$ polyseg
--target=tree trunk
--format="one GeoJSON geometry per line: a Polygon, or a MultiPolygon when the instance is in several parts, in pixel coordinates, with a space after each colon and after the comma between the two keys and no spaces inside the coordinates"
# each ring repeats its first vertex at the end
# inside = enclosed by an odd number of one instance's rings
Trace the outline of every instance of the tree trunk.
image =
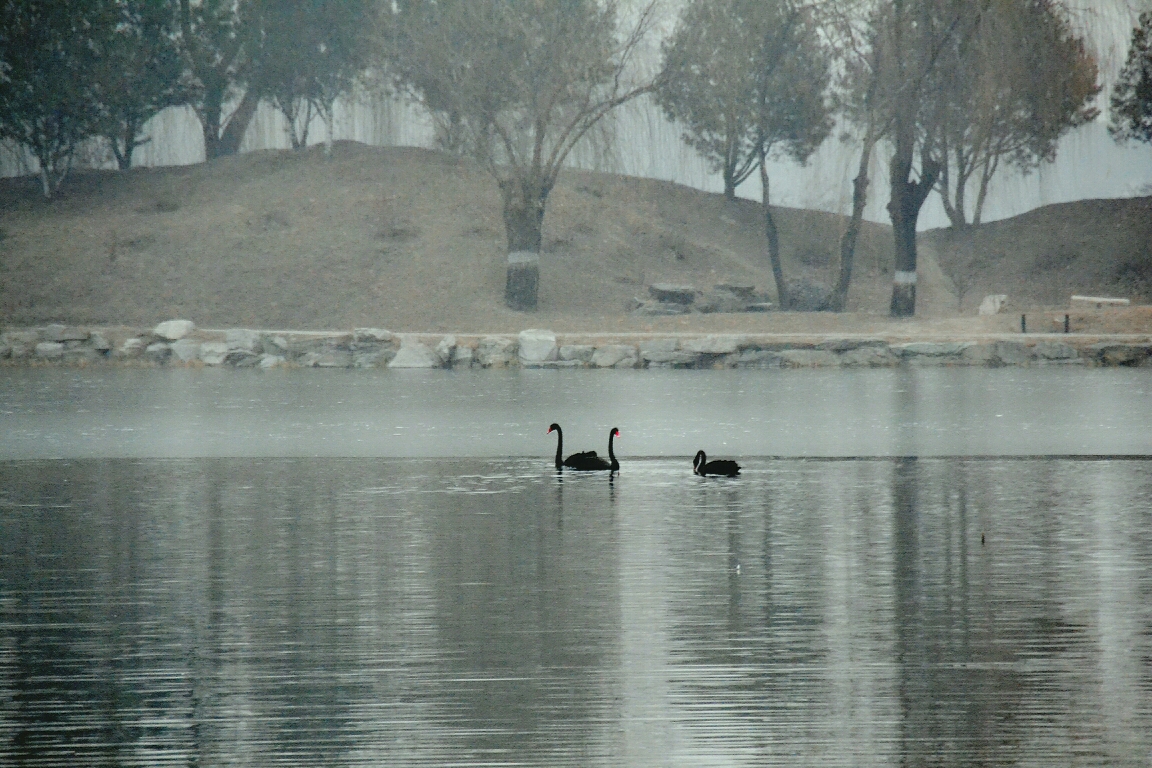
{"type": "Polygon", "coordinates": [[[857,176],[853,181],[853,204],[851,217],[840,243],[840,265],[839,278],[831,300],[831,310],[838,312],[845,311],[853,267],[855,246],[857,241],[867,200],[867,191],[870,181],[868,174],[871,153],[876,142],[870,137],[866,137],[863,148],[857,176]]]}
{"type": "Polygon", "coordinates": [[[912,162],[915,139],[906,122],[896,127],[896,150],[890,163],[890,187],[891,193],[888,209],[893,228],[895,265],[890,313],[894,317],[909,317],[915,314],[917,264],[916,233],[918,216],[924,202],[935,185],[941,170],[941,164],[927,156],[927,150],[921,147],[920,180],[912,180],[912,162]]]}
{"type": "Polygon", "coordinates": [[[229,118],[221,134],[218,146],[219,156],[237,154],[249,124],[254,116],[259,103],[259,97],[249,88],[236,109],[229,118]]]}
{"type": "Polygon", "coordinates": [[[536,309],[539,276],[538,265],[542,239],[542,228],[548,191],[545,186],[533,180],[512,178],[499,181],[503,200],[503,213],[508,244],[509,260],[506,279],[505,302],[510,308],[523,311],[536,309]]]}
{"type": "Polygon", "coordinates": [[[765,163],[765,157],[761,155],[759,170],[762,187],[762,205],[769,256],[777,291],[779,308],[784,311],[791,307],[791,300],[783,273],[780,259],[778,233],[771,211],[769,179],[765,163]]]}

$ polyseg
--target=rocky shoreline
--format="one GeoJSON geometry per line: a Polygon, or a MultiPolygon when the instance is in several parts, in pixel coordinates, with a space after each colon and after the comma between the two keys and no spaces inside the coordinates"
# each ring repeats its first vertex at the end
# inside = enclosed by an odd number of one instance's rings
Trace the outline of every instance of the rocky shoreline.
{"type": "Polygon", "coordinates": [[[1152,366],[1152,335],[1004,334],[962,338],[915,339],[896,336],[773,334],[560,334],[535,328],[515,334],[416,334],[369,328],[330,332],[197,329],[190,320],[171,320],[150,329],[50,325],[0,332],[0,366],[57,365],[216,366],[238,368],[615,368],[670,368],[693,369],[940,366],[1035,366],[1039,365],[1152,366]]]}

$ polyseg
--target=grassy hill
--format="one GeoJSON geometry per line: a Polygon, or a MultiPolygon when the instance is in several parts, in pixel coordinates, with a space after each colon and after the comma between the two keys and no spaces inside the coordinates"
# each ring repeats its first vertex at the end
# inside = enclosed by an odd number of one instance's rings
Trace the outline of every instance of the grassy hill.
{"type": "MultiPolygon", "coordinates": [[[[262,151],[189,167],[77,172],[56,202],[45,203],[33,179],[0,179],[0,323],[19,326],[49,322],[148,325],[173,317],[189,318],[202,326],[319,329],[377,326],[399,331],[513,331],[532,326],[566,330],[625,331],[691,327],[703,330],[815,330],[885,324],[892,269],[890,229],[867,223],[859,243],[849,315],[783,313],[644,318],[626,313],[629,301],[657,282],[687,283],[703,289],[722,282],[746,283],[774,293],[757,203],[737,201],[666,182],[577,171],[563,173],[546,215],[538,312],[526,315],[503,307],[505,239],[496,184],[480,167],[442,154],[414,148],[377,148],[341,142],[330,159],[320,152],[262,151]]],[[[1065,304],[1071,292],[1108,293],[1147,299],[1152,288],[1152,198],[1058,205],[958,234],[945,230],[923,234],[918,313],[925,318],[956,319],[958,305],[970,316],[984,293],[1007,293],[1014,308],[1065,304]]],[[[777,209],[786,276],[831,284],[844,217],[814,211],[777,209]]]]}

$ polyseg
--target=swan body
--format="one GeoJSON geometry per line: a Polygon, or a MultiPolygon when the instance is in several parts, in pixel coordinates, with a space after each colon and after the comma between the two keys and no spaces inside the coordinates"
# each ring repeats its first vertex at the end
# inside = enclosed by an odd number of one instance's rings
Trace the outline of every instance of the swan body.
{"type": "Polygon", "coordinates": [[[614,454],[613,439],[620,434],[618,428],[614,427],[609,432],[609,460],[598,456],[596,451],[578,452],[563,459],[563,434],[559,425],[553,422],[548,429],[548,433],[557,432],[558,436],[555,464],[557,469],[569,468],[581,471],[618,471],[620,466],[614,454]]]}
{"type": "Polygon", "coordinates": [[[701,476],[716,475],[734,477],[739,474],[741,467],[735,461],[729,460],[715,460],[708,463],[705,451],[699,450],[693,460],[693,469],[694,473],[701,476]]]}

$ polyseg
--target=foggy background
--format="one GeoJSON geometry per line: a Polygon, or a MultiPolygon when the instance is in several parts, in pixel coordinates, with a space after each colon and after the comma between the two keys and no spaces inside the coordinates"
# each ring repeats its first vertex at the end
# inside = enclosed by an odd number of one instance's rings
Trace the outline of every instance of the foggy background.
{"type": "MultiPolygon", "coordinates": [[[[1014,216],[1044,205],[1082,199],[1152,196],[1152,153],[1144,143],[1117,144],[1107,133],[1111,87],[1126,56],[1139,12],[1152,9],[1152,0],[1069,0],[1070,17],[1097,59],[1102,90],[1094,103],[1101,113],[1094,122],[1068,132],[1060,141],[1056,160],[1024,175],[1008,163],[993,178],[982,218],[986,222],[1014,216]]],[[[667,180],[715,193],[723,190],[719,174],[681,140],[681,129],[666,119],[651,97],[645,96],[618,107],[569,156],[567,165],[598,171],[667,180]]],[[[858,142],[842,142],[837,129],[803,167],[789,160],[770,161],[774,204],[848,214],[851,208],[851,184],[858,160],[858,142]]],[[[356,94],[338,99],[334,111],[334,139],[360,142],[368,145],[434,147],[433,123],[421,107],[360,85],[356,94]]],[[[148,122],[143,133],[153,139],[135,150],[134,166],[171,166],[204,162],[202,129],[191,106],[169,107],[148,122]]],[[[283,115],[263,101],[245,133],[240,152],[291,147],[283,115]]],[[[871,158],[872,191],[864,217],[886,223],[888,146],[882,143],[871,158]]],[[[683,0],[667,0],[659,6],[658,32],[647,41],[653,67],[659,65],[659,42],[674,29],[683,0]]],[[[918,220],[921,230],[949,226],[938,194],[931,195],[918,220]]],[[[30,173],[35,164],[19,157],[7,147],[0,146],[0,174],[8,176],[30,173]]],[[[737,190],[740,196],[759,200],[759,179],[754,175],[737,190]]],[[[323,143],[326,132],[318,116],[309,127],[309,144],[323,143]]],[[[115,168],[114,161],[92,156],[87,164],[115,168]]]]}

